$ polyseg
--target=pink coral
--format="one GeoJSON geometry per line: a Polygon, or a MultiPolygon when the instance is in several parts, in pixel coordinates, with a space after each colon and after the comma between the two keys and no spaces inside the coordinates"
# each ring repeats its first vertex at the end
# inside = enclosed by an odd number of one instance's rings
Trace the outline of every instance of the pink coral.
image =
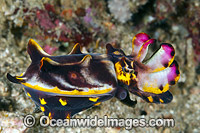
{"type": "Polygon", "coordinates": [[[53,47],[49,45],[45,45],[43,49],[49,54],[52,55],[58,48],[57,47],[53,47]]]}

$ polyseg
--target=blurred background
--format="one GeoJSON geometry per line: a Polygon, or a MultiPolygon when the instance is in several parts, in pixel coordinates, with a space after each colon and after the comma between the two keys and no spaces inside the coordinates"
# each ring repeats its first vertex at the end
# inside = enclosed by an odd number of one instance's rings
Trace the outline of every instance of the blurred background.
{"type": "MultiPolygon", "coordinates": [[[[138,103],[135,108],[127,107],[114,98],[88,110],[77,114],[75,118],[84,118],[89,114],[92,118],[96,115],[101,118],[105,115],[115,118],[145,118],[148,120],[151,118],[173,118],[175,121],[175,127],[171,128],[165,127],[158,127],[132,128],[130,132],[161,132],[165,133],[176,132],[200,132],[200,60],[200,0],[189,0],[187,1],[181,0],[100,0],[96,1],[92,0],[85,0],[81,1],[71,0],[31,0],[27,1],[23,0],[1,0],[0,3],[0,94],[0,132],[13,132],[36,131],[45,132],[56,131],[60,133],[65,132],[129,132],[123,128],[50,128],[42,128],[38,123],[32,128],[26,128],[23,124],[23,117],[28,114],[34,112],[34,104],[24,93],[21,86],[9,82],[6,78],[7,71],[15,75],[19,75],[26,70],[30,63],[30,59],[26,50],[28,41],[31,37],[40,44],[46,52],[52,55],[67,55],[75,43],[80,43],[83,47],[83,51],[94,53],[105,53],[105,46],[109,41],[114,47],[123,49],[126,54],[130,54],[132,49],[131,43],[133,36],[140,32],[144,32],[148,34],[153,38],[157,39],[157,44],[150,49],[152,52],[159,48],[160,43],[164,42],[172,44],[176,51],[176,59],[179,65],[181,74],[179,82],[171,88],[174,98],[171,103],[164,105],[150,104],[145,102],[138,97],[131,95],[131,99],[137,99],[138,103]]],[[[38,120],[42,113],[32,113],[38,120]]]]}

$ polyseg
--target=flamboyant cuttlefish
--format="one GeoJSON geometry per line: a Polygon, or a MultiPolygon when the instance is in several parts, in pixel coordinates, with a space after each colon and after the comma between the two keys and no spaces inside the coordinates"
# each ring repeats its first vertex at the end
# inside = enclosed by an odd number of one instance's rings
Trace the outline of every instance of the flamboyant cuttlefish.
{"type": "Polygon", "coordinates": [[[51,118],[60,119],[70,118],[75,114],[91,107],[98,105],[104,101],[115,97],[127,105],[134,107],[137,102],[130,99],[129,92],[134,94],[151,103],[169,103],[173,98],[172,94],[169,91],[169,86],[174,84],[178,81],[180,74],[177,63],[174,59],[175,51],[172,44],[162,43],[159,48],[147,61],[143,62],[148,50],[148,46],[154,43],[156,39],[152,39],[145,33],[139,33],[132,39],[132,54],[127,56],[121,49],[113,48],[111,44],[106,44],[107,54],[96,54],[82,53],[80,44],[76,44],[70,53],[64,56],[51,56],[44,52],[40,46],[32,39],[29,40],[28,47],[28,54],[30,55],[32,62],[24,74],[14,77],[7,73],[7,78],[12,82],[22,84],[27,95],[31,98],[44,114],[51,118]]]}

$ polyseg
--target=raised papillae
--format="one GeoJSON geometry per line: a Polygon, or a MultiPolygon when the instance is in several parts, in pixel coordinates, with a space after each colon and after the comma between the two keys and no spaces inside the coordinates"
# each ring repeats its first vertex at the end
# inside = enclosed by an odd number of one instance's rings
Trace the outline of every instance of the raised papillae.
{"type": "Polygon", "coordinates": [[[98,105],[102,102],[115,97],[125,104],[134,107],[137,101],[130,100],[129,93],[134,94],[151,103],[159,103],[163,104],[171,102],[173,98],[172,94],[168,91],[170,86],[176,84],[179,79],[180,75],[177,62],[174,60],[175,50],[171,44],[163,43],[161,44],[159,49],[148,59],[144,59],[147,53],[149,44],[153,45],[155,43],[155,39],[151,39],[146,33],[139,33],[132,39],[132,53],[128,56],[120,49],[113,48],[111,44],[106,44],[107,54],[102,54],[82,53],[80,45],[76,44],[70,53],[64,56],[50,56],[32,39],[29,40],[28,45],[28,53],[31,57],[32,63],[27,69],[25,73],[19,76],[12,76],[7,73],[7,78],[12,82],[22,84],[25,92],[35,103],[45,115],[51,117],[49,118],[62,119],[69,118],[73,116],[77,113],[94,106],[98,105]]]}

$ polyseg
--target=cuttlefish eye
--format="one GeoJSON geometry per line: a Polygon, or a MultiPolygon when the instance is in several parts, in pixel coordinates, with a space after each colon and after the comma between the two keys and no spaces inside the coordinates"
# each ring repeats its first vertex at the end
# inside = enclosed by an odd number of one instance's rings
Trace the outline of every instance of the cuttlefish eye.
{"type": "Polygon", "coordinates": [[[130,73],[133,74],[134,73],[134,69],[131,69],[126,67],[122,67],[122,71],[126,73],[130,73]]]}

